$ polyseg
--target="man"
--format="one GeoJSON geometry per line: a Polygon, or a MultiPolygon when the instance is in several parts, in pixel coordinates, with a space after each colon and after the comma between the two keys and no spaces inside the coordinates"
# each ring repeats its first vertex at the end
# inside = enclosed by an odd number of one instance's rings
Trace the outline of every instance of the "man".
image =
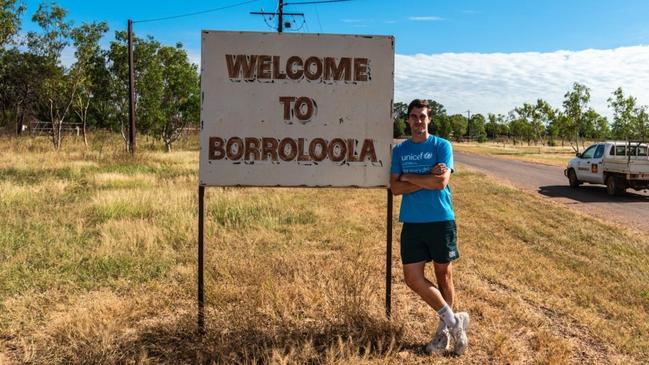
{"type": "Polygon", "coordinates": [[[452,309],[455,294],[453,284],[451,263],[459,257],[456,241],[456,226],[450,191],[448,184],[453,167],[453,161],[451,144],[446,140],[429,134],[430,114],[431,110],[427,101],[415,99],[408,106],[408,121],[412,137],[396,146],[393,151],[390,182],[393,195],[403,195],[400,213],[400,221],[404,223],[401,235],[401,255],[405,281],[409,288],[415,292],[439,314],[440,322],[433,338],[426,346],[426,352],[442,352],[450,349],[450,337],[454,341],[453,351],[460,356],[468,346],[467,332],[469,323],[469,314],[464,312],[454,313],[452,309]],[[425,264],[431,260],[433,263],[438,289],[425,277],[425,264]]]}

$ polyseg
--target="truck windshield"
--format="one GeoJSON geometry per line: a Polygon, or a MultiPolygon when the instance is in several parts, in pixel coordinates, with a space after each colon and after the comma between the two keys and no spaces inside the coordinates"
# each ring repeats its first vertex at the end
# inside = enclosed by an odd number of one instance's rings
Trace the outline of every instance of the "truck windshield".
{"type": "Polygon", "coordinates": [[[594,145],[585,150],[581,157],[585,159],[588,159],[593,157],[595,150],[596,147],[598,147],[594,145]]]}

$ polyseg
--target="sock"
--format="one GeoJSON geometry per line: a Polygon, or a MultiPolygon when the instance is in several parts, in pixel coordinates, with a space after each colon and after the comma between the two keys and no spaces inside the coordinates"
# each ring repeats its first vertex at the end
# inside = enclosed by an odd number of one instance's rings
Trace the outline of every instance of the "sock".
{"type": "Polygon", "coordinates": [[[457,322],[453,311],[448,305],[449,304],[446,304],[437,312],[442,321],[444,321],[449,329],[455,327],[457,322]]]}

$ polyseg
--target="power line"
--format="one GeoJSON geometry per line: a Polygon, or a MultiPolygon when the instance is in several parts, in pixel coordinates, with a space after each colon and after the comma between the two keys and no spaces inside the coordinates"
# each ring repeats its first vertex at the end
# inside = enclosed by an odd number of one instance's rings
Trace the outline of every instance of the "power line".
{"type": "Polygon", "coordinates": [[[249,0],[230,5],[212,9],[201,11],[183,14],[172,16],[158,18],[133,21],[133,23],[140,23],[160,21],[173,19],[192,16],[209,13],[236,7],[247,4],[259,1],[260,0],[249,0]]]}
{"type": "Polygon", "coordinates": [[[314,4],[315,12],[316,10],[316,15],[320,30],[321,33],[323,33],[323,30],[319,15],[318,7],[317,4],[314,4]]]}

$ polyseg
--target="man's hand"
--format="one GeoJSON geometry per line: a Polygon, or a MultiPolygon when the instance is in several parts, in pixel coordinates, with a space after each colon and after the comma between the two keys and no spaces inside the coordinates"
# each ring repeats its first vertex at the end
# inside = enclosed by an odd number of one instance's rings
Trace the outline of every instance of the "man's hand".
{"type": "Polygon", "coordinates": [[[438,163],[438,164],[434,166],[431,170],[431,174],[439,176],[442,175],[448,171],[448,167],[443,163],[438,163]]]}

